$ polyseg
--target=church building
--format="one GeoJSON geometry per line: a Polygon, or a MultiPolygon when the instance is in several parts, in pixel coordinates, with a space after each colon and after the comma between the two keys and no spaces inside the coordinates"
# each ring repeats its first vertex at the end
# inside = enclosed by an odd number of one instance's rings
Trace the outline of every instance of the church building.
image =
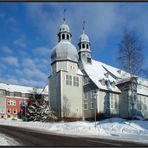
{"type": "Polygon", "coordinates": [[[148,81],[142,78],[138,77],[134,77],[131,79],[129,74],[119,69],[103,63],[99,61],[93,60],[92,55],[92,51],[90,41],[88,36],[85,32],[84,28],[78,44],[78,50],[72,43],[72,35],[69,27],[65,19],[63,23],[60,27],[58,35],[58,42],[56,46],[51,50],[51,63],[52,71],[49,77],[49,99],[50,105],[53,110],[60,119],[77,119],[81,120],[88,119],[93,119],[94,115],[101,116],[110,117],[114,116],[126,118],[130,118],[134,116],[141,116],[147,119],[148,115],[148,81]],[[135,95],[137,97],[131,97],[131,89],[134,89],[135,95]]]}

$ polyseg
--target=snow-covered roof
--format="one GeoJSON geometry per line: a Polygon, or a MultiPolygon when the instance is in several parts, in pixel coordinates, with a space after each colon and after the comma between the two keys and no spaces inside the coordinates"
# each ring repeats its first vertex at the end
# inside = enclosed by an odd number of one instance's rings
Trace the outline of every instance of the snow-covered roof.
{"type": "Polygon", "coordinates": [[[108,81],[112,83],[116,83],[117,80],[111,75],[107,72],[110,71],[108,72],[115,74],[113,75],[117,74],[115,75],[119,76],[117,72],[118,69],[115,68],[105,64],[98,61],[92,60],[92,64],[88,64],[84,62],[83,63],[84,69],[87,74],[90,78],[97,86],[100,89],[113,91],[117,92],[121,92],[118,88],[117,86],[108,85],[107,87],[107,85],[103,85],[101,82],[101,80],[103,80],[108,81]]]}
{"type": "MultiPolygon", "coordinates": [[[[28,93],[32,93],[34,88],[32,87],[18,85],[14,85],[10,84],[0,83],[0,89],[7,90],[5,91],[15,92],[28,93]]],[[[42,91],[42,88],[39,88],[38,91],[40,94],[41,92],[43,93],[41,94],[48,94],[48,86],[46,86],[43,92],[42,92],[42,91]]]]}
{"type": "MultiPolygon", "coordinates": [[[[98,61],[92,60],[92,63],[90,64],[83,62],[82,61],[84,69],[87,74],[90,78],[97,86],[99,88],[104,90],[108,90],[117,92],[121,92],[117,86],[108,85],[110,86],[108,87],[104,84],[101,83],[102,80],[107,81],[114,82],[116,84],[123,83],[127,81],[129,81],[130,74],[117,68],[111,66],[98,61]]],[[[138,87],[137,89],[137,93],[140,94],[144,95],[148,95],[148,84],[148,80],[144,79],[140,77],[139,76],[137,80],[138,84],[138,85],[142,85],[146,87],[147,87],[147,90],[144,90],[138,87]]]]}

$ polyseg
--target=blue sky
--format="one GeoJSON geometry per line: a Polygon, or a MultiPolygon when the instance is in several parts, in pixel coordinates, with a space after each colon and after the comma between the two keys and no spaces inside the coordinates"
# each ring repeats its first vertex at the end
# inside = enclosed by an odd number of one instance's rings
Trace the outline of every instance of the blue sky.
{"type": "Polygon", "coordinates": [[[108,3],[94,2],[77,3],[71,2],[68,3],[64,2],[54,3],[56,2],[12,2],[1,2],[0,5],[0,75],[0,82],[23,85],[31,86],[36,87],[42,87],[48,84],[48,77],[51,71],[50,64],[50,53],[52,48],[56,45],[58,40],[57,35],[60,25],[63,21],[63,10],[67,9],[66,15],[66,19],[71,31],[72,35],[72,42],[78,49],[79,38],[82,32],[82,23],[84,19],[86,22],[85,29],[90,39],[91,43],[92,57],[95,59],[116,67],[119,67],[118,62],[116,61],[118,45],[120,41],[122,33],[123,28],[126,27],[131,31],[136,31],[136,34],[139,36],[144,48],[143,51],[144,61],[144,67],[147,67],[148,63],[148,43],[148,3],[128,3],[117,3],[113,2],[108,3]]]}

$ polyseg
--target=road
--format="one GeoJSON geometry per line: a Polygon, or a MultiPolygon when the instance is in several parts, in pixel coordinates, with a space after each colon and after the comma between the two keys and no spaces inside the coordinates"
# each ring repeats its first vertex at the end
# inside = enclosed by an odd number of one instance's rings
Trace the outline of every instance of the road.
{"type": "Polygon", "coordinates": [[[17,127],[10,126],[0,125],[0,133],[3,133],[10,137],[14,138],[16,141],[20,143],[20,146],[61,146],[59,147],[66,146],[91,146],[89,147],[96,146],[133,146],[148,146],[148,144],[146,145],[146,144],[130,142],[118,141],[105,139],[95,138],[82,137],[59,135],[47,132],[45,132],[37,130],[29,129],[25,128],[17,127]]]}

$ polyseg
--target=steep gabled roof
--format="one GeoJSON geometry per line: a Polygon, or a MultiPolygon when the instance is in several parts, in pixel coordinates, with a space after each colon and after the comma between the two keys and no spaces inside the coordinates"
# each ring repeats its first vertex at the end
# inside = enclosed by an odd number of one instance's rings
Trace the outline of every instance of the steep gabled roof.
{"type": "Polygon", "coordinates": [[[101,80],[110,81],[112,83],[116,83],[117,80],[116,80],[119,76],[119,74],[117,72],[119,69],[113,67],[105,64],[98,61],[92,60],[92,63],[90,64],[86,64],[88,63],[83,62],[83,66],[85,71],[92,81],[97,85],[99,89],[108,90],[116,92],[121,92],[118,88],[117,86],[111,86],[113,85],[106,86],[108,85],[103,85],[101,82],[101,80]],[[115,75],[114,77],[111,75],[115,75]],[[108,76],[105,75],[107,74],[108,76]]]}
{"type": "MultiPolygon", "coordinates": [[[[124,83],[125,81],[129,81],[130,74],[122,70],[109,65],[103,63],[99,61],[94,60],[93,59],[91,64],[88,64],[82,61],[83,66],[85,71],[91,80],[96,84],[99,89],[108,90],[116,92],[121,92],[117,86],[115,86],[109,85],[107,88],[107,85],[103,85],[101,82],[101,80],[110,81],[111,83],[114,82],[116,84],[120,83],[124,83]],[[108,74],[108,76],[105,75],[108,74]]],[[[138,78],[137,81],[139,85],[143,85],[143,86],[147,87],[147,90],[145,90],[141,89],[138,85],[137,91],[139,94],[148,95],[148,80],[144,79],[140,77],[136,77],[138,78]]]]}

